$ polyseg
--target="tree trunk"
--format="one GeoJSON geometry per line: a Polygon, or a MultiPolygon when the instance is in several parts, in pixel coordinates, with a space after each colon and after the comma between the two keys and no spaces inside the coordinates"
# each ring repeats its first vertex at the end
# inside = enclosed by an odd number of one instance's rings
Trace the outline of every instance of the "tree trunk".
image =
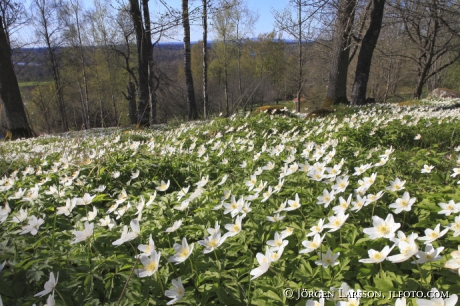
{"type": "Polygon", "coordinates": [[[85,92],[84,99],[84,116],[85,114],[84,123],[85,129],[91,128],[90,123],[89,104],[90,106],[89,97],[88,82],[86,68],[86,63],[81,34],[81,30],[79,18],[78,6],[75,6],[74,8],[76,25],[77,35],[79,45],[78,49],[79,49],[80,62],[82,71],[83,78],[84,94],[85,92]]]}
{"type": "Polygon", "coordinates": [[[63,88],[61,84],[60,71],[56,58],[55,51],[47,41],[48,47],[48,52],[52,68],[54,84],[55,84],[57,102],[62,124],[63,131],[69,131],[68,125],[68,121],[66,113],[65,105],[64,100],[63,88]]]}
{"type": "Polygon", "coordinates": [[[29,125],[16,76],[11,59],[11,48],[9,44],[3,24],[2,16],[0,16],[0,96],[3,102],[6,116],[7,128],[11,134],[12,139],[25,137],[27,138],[35,136],[29,125]]]}
{"type": "Polygon", "coordinates": [[[332,61],[329,76],[326,100],[323,106],[325,108],[337,103],[343,103],[348,104],[347,93],[347,77],[348,71],[351,36],[351,32],[354,20],[356,0],[340,0],[337,15],[336,33],[333,45],[332,61]]]}
{"type": "MultiPolygon", "coordinates": [[[[242,42],[240,38],[239,29],[239,22],[236,22],[236,33],[237,53],[237,65],[238,83],[238,87],[240,96],[238,100],[241,101],[243,98],[242,77],[241,76],[241,54],[242,42]]],[[[232,110],[233,112],[233,108],[232,106],[232,110]]]]}
{"type": "MultiPolygon", "coordinates": [[[[101,94],[99,91],[98,94],[99,105],[100,117],[100,125],[102,129],[106,125],[104,121],[104,112],[102,99],[101,94]]],[[[98,64],[94,65],[96,84],[97,88],[101,88],[100,81],[99,83],[99,78],[98,65],[96,65],[98,64]]],[[[97,127],[97,123],[95,123],[96,128],[97,127]]],[[[97,122],[97,121],[98,120],[94,121],[97,122]]]]}
{"type": "Polygon", "coordinates": [[[114,91],[113,76],[113,74],[110,63],[108,65],[109,76],[110,82],[110,86],[111,98],[114,111],[115,122],[115,126],[119,127],[120,119],[118,113],[117,105],[114,91]]]}
{"type": "Polygon", "coordinates": [[[434,49],[436,44],[436,40],[439,29],[439,21],[435,19],[433,22],[434,26],[432,33],[428,33],[429,41],[425,49],[420,51],[421,53],[418,58],[418,81],[413,93],[413,99],[420,99],[422,93],[423,87],[425,83],[428,78],[427,76],[433,62],[434,53],[434,49]]]}
{"type": "Polygon", "coordinates": [[[182,0],[182,22],[184,30],[184,66],[185,78],[187,90],[188,118],[190,120],[195,120],[198,118],[198,114],[196,105],[195,96],[191,66],[191,60],[190,37],[190,28],[189,19],[188,4],[188,0],[182,0]]]}
{"type": "Polygon", "coordinates": [[[369,26],[361,43],[361,47],[359,53],[354,82],[352,91],[351,102],[352,105],[364,105],[366,100],[366,93],[369,76],[373,54],[381,29],[384,10],[385,0],[372,0],[372,7],[369,26]]]}
{"type": "Polygon", "coordinates": [[[151,41],[149,42],[146,35],[145,29],[142,22],[142,15],[137,0],[130,0],[130,12],[136,35],[136,39],[138,54],[138,97],[139,101],[138,102],[137,123],[141,126],[149,126],[149,102],[150,98],[149,85],[149,53],[151,49],[151,41]]]}
{"type": "Polygon", "coordinates": [[[302,40],[302,22],[301,15],[302,11],[301,9],[302,7],[301,2],[298,2],[298,74],[297,95],[297,100],[296,111],[300,113],[301,96],[303,71],[303,67],[302,40]]]}
{"type": "Polygon", "coordinates": [[[143,0],[142,2],[144,19],[145,37],[147,44],[146,48],[148,48],[148,75],[149,97],[148,108],[150,112],[150,124],[157,124],[156,116],[157,118],[156,103],[156,99],[154,87],[154,72],[153,49],[151,36],[150,17],[148,2],[150,0],[143,0]]]}
{"type": "Polygon", "coordinates": [[[416,87],[415,88],[412,97],[414,99],[420,99],[423,89],[423,87],[425,83],[427,78],[426,78],[430,65],[425,65],[427,66],[422,67],[421,72],[420,70],[419,74],[416,87]]]}
{"type": "Polygon", "coordinates": [[[207,119],[207,115],[209,111],[208,108],[208,103],[207,82],[207,28],[207,0],[202,0],[203,4],[203,103],[203,107],[204,119],[207,119]]]}
{"type": "Polygon", "coordinates": [[[227,50],[227,41],[225,36],[224,41],[224,57],[225,55],[224,62],[224,87],[224,94],[226,109],[226,116],[228,117],[230,116],[229,107],[228,87],[228,73],[227,68],[228,60],[227,55],[228,57],[227,50]]]}
{"type": "Polygon", "coordinates": [[[51,34],[49,27],[49,7],[46,6],[47,2],[45,1],[41,1],[36,0],[35,3],[38,9],[39,13],[39,22],[43,30],[42,34],[45,41],[52,73],[56,92],[56,96],[57,104],[59,112],[63,131],[68,131],[68,121],[64,101],[63,88],[61,84],[60,69],[57,59],[56,50],[55,46],[53,46],[52,39],[53,30],[51,28],[51,34]]]}
{"type": "Polygon", "coordinates": [[[134,83],[130,81],[128,86],[127,89],[127,93],[125,96],[126,100],[127,98],[129,108],[129,112],[130,124],[136,124],[137,122],[136,102],[136,98],[135,85],[134,83]]]}

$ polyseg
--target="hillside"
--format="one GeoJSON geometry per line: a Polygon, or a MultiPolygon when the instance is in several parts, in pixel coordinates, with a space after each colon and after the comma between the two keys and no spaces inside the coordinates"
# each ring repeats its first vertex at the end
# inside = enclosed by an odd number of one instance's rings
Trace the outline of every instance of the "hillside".
{"type": "MultiPolygon", "coordinates": [[[[46,48],[22,48],[13,50],[13,61],[15,65],[17,75],[19,82],[41,81],[52,80],[52,75],[48,65],[48,52],[46,48]]],[[[154,53],[155,60],[159,63],[164,63],[173,62],[183,58],[183,43],[160,43],[156,45],[155,44],[154,53]]],[[[62,55],[72,49],[63,47],[56,49],[58,58],[62,57],[62,55]]],[[[125,51],[126,47],[122,46],[114,46],[114,48],[125,51]]],[[[87,46],[85,51],[89,52],[96,47],[87,46]]]]}
{"type": "Polygon", "coordinates": [[[142,305],[174,302],[197,305],[303,305],[321,300],[321,294],[328,298],[324,305],[335,305],[337,301],[358,302],[362,305],[403,305],[400,292],[417,291],[417,296],[407,297],[407,305],[423,305],[423,300],[442,296],[446,303],[456,303],[460,289],[460,137],[460,114],[455,101],[423,101],[419,104],[400,107],[394,104],[360,108],[340,107],[328,117],[307,120],[293,116],[277,116],[265,113],[235,115],[229,118],[215,118],[209,121],[159,126],[155,129],[139,130],[97,129],[74,134],[70,137],[47,136],[34,139],[0,143],[0,196],[3,203],[0,212],[0,295],[5,305],[41,303],[52,300],[66,305],[131,304],[142,305]]]}

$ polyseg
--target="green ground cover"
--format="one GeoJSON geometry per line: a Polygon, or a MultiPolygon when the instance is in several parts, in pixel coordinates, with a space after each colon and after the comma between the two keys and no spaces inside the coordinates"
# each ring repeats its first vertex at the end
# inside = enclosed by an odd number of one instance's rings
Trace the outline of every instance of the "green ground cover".
{"type": "Polygon", "coordinates": [[[430,102],[415,106],[379,105],[358,108],[342,107],[327,117],[307,120],[293,116],[274,116],[266,113],[248,114],[146,130],[112,130],[108,133],[88,131],[68,137],[50,135],[34,139],[0,143],[0,295],[4,305],[160,305],[176,303],[186,305],[315,305],[313,301],[333,305],[428,305],[435,302],[455,306],[460,288],[460,112],[451,106],[459,101],[430,102]],[[404,301],[400,292],[415,292],[404,301]],[[320,289],[327,294],[324,302],[318,297],[320,289]]]}

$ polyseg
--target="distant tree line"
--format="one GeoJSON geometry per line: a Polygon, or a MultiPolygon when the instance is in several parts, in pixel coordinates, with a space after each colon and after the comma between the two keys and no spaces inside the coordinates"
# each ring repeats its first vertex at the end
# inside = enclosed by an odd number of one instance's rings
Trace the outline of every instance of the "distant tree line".
{"type": "Polygon", "coordinates": [[[193,120],[219,114],[228,116],[239,110],[251,110],[257,105],[304,98],[320,108],[338,103],[365,104],[368,97],[380,102],[409,98],[420,99],[425,92],[441,86],[460,89],[460,2],[452,0],[322,0],[314,1],[290,0],[284,11],[273,12],[275,19],[273,30],[254,36],[254,25],[260,17],[242,0],[206,0],[191,2],[183,0],[180,8],[171,7],[166,1],[159,1],[160,10],[147,0],[103,1],[95,0],[92,9],[84,9],[81,0],[33,0],[29,9],[18,0],[0,0],[0,89],[2,104],[1,127],[15,133],[16,137],[33,136],[33,131],[49,133],[112,126],[140,125],[144,126],[176,120],[193,120]],[[25,23],[34,29],[36,41],[30,42],[41,48],[29,48],[16,37],[25,23]],[[190,25],[202,25],[203,39],[196,43],[190,42],[190,25]],[[181,32],[185,42],[181,45],[163,43],[181,32]]]}

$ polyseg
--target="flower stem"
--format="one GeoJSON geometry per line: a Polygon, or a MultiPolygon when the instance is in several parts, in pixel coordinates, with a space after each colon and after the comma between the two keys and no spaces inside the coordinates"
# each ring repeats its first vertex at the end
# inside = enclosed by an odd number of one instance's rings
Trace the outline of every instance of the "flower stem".
{"type": "Polygon", "coordinates": [[[52,252],[54,257],[54,251],[55,245],[54,241],[55,237],[56,221],[57,217],[57,210],[55,209],[54,219],[53,226],[52,243],[52,252]]]}
{"type": "Polygon", "coordinates": [[[220,262],[217,255],[215,248],[213,252],[214,253],[216,260],[216,265],[218,265],[219,272],[220,274],[220,262]]]}
{"type": "Polygon", "coordinates": [[[129,276],[127,280],[120,296],[120,297],[117,302],[117,306],[119,306],[124,295],[128,284],[129,283],[135,268],[136,267],[139,260],[139,258],[137,258],[135,263],[134,264],[129,276]]]}
{"type": "Polygon", "coordinates": [[[60,293],[55,287],[54,289],[58,294],[62,301],[63,301],[64,305],[67,305],[64,299],[60,293]]]}
{"type": "Polygon", "coordinates": [[[190,265],[192,274],[194,274],[193,264],[189,256],[190,265]]]}
{"type": "Polygon", "coordinates": [[[373,223],[372,217],[374,216],[374,211],[376,206],[376,202],[375,200],[373,207],[371,217],[371,225],[372,227],[373,223]]]}
{"type": "Polygon", "coordinates": [[[161,276],[160,277],[158,270],[156,274],[155,275],[155,276],[157,279],[157,281],[159,281],[162,292],[162,294],[163,296],[165,292],[163,282],[161,276]]]}
{"type": "Polygon", "coordinates": [[[428,289],[428,282],[427,284],[425,277],[424,279],[423,274],[420,266],[418,262],[417,263],[417,259],[413,256],[411,257],[414,259],[414,263],[415,262],[420,273],[420,276],[423,281],[427,287],[428,289]]]}

